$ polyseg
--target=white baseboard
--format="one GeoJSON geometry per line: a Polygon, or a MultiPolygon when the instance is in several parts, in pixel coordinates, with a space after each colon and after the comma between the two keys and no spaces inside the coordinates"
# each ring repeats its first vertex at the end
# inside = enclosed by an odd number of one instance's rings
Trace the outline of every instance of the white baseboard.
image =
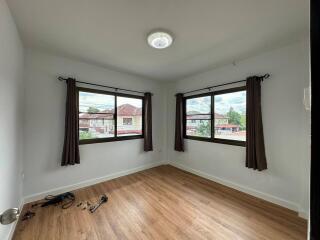
{"type": "Polygon", "coordinates": [[[145,165],[130,169],[110,174],[105,176],[87,180],[74,184],[61,187],[52,189],[42,192],[30,195],[24,197],[24,203],[29,203],[31,202],[40,200],[44,198],[45,196],[50,195],[55,195],[70,191],[76,190],[81,188],[90,186],[99,183],[113,179],[131,174],[151,168],[159,166],[165,164],[164,162],[158,162],[154,163],[148,164],[145,165]]]}
{"type": "Polygon", "coordinates": [[[299,217],[300,217],[307,220],[309,219],[309,212],[305,210],[299,210],[298,213],[299,217]]]}
{"type": "Polygon", "coordinates": [[[180,169],[194,174],[229,187],[248,194],[253,196],[267,201],[276,204],[294,211],[298,212],[298,215],[303,218],[308,219],[308,215],[309,214],[304,211],[300,211],[299,207],[296,203],[282,199],[266,193],[261,192],[233,182],[217,177],[214,176],[203,172],[174,162],[170,162],[169,164],[180,169]]]}
{"type": "MultiPolygon", "coordinates": [[[[11,240],[13,237],[13,235],[15,231],[16,226],[18,222],[18,220],[16,221],[13,223],[12,223],[10,231],[8,236],[8,240],[11,240]]],[[[22,211],[24,204],[24,199],[21,199],[19,206],[20,213],[22,211]]]]}

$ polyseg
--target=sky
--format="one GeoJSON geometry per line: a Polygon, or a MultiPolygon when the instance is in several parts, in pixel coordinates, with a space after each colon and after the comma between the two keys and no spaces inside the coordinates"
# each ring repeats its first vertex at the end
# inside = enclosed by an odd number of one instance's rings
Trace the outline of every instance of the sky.
{"type": "Polygon", "coordinates": [[[225,114],[230,110],[231,106],[233,109],[241,114],[245,114],[246,110],[246,94],[245,90],[240,92],[230,93],[226,94],[216,95],[215,98],[215,112],[221,114],[225,114]]]}
{"type": "MultiPolygon", "coordinates": [[[[230,109],[231,106],[233,109],[241,114],[245,114],[246,108],[246,94],[245,90],[240,92],[230,93],[225,94],[215,95],[215,112],[221,114],[226,114],[230,109]]],[[[190,99],[187,100],[187,112],[192,111],[199,111],[203,114],[208,113],[210,113],[210,107],[211,101],[209,96],[205,96],[207,97],[202,97],[198,98],[190,99]]]]}
{"type": "MultiPolygon", "coordinates": [[[[86,112],[88,108],[90,106],[98,108],[100,111],[114,109],[114,103],[115,99],[114,96],[110,95],[100,94],[95,93],[81,92],[80,90],[79,95],[79,108],[80,112],[86,112]]],[[[124,104],[130,104],[136,107],[141,108],[142,108],[142,102],[140,99],[136,99],[123,97],[117,97],[117,102],[119,107],[120,106],[124,104]]]]}
{"type": "Polygon", "coordinates": [[[197,98],[187,99],[187,107],[186,111],[188,112],[193,111],[197,111],[201,113],[202,114],[210,113],[210,106],[211,100],[210,96],[205,96],[207,97],[201,97],[197,98]]]}
{"type": "MultiPolygon", "coordinates": [[[[245,90],[240,92],[231,93],[216,95],[215,98],[215,112],[221,114],[225,114],[229,111],[230,107],[241,114],[245,114],[246,108],[246,94],[245,90]]],[[[84,92],[79,92],[79,107],[81,112],[86,112],[89,106],[97,107],[100,111],[114,109],[114,96],[110,95],[92,93],[84,92]]],[[[205,97],[195,98],[187,100],[187,112],[192,111],[199,111],[204,114],[210,113],[210,102],[211,104],[210,95],[205,97]]],[[[123,97],[117,97],[118,106],[125,104],[130,104],[138,108],[142,108],[142,101],[138,99],[129,98],[123,97]]]]}

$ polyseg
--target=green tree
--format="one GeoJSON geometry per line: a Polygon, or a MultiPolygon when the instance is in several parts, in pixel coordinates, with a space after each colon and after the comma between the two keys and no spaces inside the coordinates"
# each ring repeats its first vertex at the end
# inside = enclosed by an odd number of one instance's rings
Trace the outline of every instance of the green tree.
{"type": "Polygon", "coordinates": [[[245,130],[246,128],[246,115],[241,115],[240,124],[240,128],[241,130],[245,130]]]}
{"type": "Polygon", "coordinates": [[[229,112],[227,114],[228,120],[230,124],[241,125],[241,116],[238,112],[234,111],[235,110],[231,107],[230,106],[229,112]]]}
{"type": "Polygon", "coordinates": [[[98,113],[100,110],[98,108],[90,106],[89,108],[88,106],[87,112],[90,113],[98,113]]]}
{"type": "Polygon", "coordinates": [[[200,124],[198,130],[200,136],[206,137],[210,136],[211,132],[211,128],[209,122],[210,121],[204,121],[200,122],[200,124]]]}
{"type": "Polygon", "coordinates": [[[82,131],[81,130],[79,134],[79,138],[80,140],[87,139],[92,139],[94,137],[92,133],[90,132],[82,131]]]}

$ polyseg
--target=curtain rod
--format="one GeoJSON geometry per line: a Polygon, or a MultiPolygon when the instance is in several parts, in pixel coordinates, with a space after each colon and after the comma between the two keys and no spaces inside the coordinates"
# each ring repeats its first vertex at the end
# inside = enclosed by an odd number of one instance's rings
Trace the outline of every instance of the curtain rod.
{"type": "MultiPolygon", "coordinates": [[[[212,87],[213,88],[229,85],[238,83],[247,81],[245,80],[241,80],[237,81],[221,84],[207,87],[194,90],[188,91],[181,94],[187,94],[200,91],[207,90],[211,91],[212,87]]],[[[266,74],[262,76],[259,76],[263,79],[261,80],[268,79],[270,76],[270,74],[266,74]]]]}
{"type": "MultiPolygon", "coordinates": [[[[112,89],[116,91],[121,90],[119,91],[132,92],[142,94],[146,93],[145,92],[133,90],[121,88],[113,87],[105,85],[103,85],[92,83],[81,81],[80,81],[74,79],[78,84],[79,83],[83,84],[88,85],[94,86],[107,88],[112,89]]],[[[63,81],[65,81],[69,79],[73,79],[73,78],[64,78],[60,76],[59,75],[58,80],[63,81]]],[[[153,95],[153,93],[150,94],[153,95]]]]}

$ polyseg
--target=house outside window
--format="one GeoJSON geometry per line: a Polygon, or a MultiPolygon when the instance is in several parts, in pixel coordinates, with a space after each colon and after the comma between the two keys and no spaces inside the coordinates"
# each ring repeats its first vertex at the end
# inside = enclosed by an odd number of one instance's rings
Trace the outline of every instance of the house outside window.
{"type": "Polygon", "coordinates": [[[216,139],[237,141],[246,142],[246,89],[238,89],[232,90],[232,89],[214,93],[214,110],[215,114],[214,125],[214,136],[216,139]]]}
{"type": "Polygon", "coordinates": [[[188,139],[214,142],[234,145],[245,146],[246,138],[246,87],[239,87],[230,89],[213,92],[205,94],[201,94],[192,96],[188,96],[184,98],[184,137],[188,139]]]}
{"type": "Polygon", "coordinates": [[[203,96],[197,96],[193,98],[189,98],[185,100],[185,110],[186,108],[185,117],[186,115],[185,124],[185,135],[198,138],[211,138],[211,96],[205,95],[203,96]]]}
{"type": "Polygon", "coordinates": [[[117,93],[112,93],[104,91],[82,88],[78,88],[79,102],[79,134],[80,144],[105,142],[141,138],[143,137],[143,97],[139,96],[117,93]]]}

